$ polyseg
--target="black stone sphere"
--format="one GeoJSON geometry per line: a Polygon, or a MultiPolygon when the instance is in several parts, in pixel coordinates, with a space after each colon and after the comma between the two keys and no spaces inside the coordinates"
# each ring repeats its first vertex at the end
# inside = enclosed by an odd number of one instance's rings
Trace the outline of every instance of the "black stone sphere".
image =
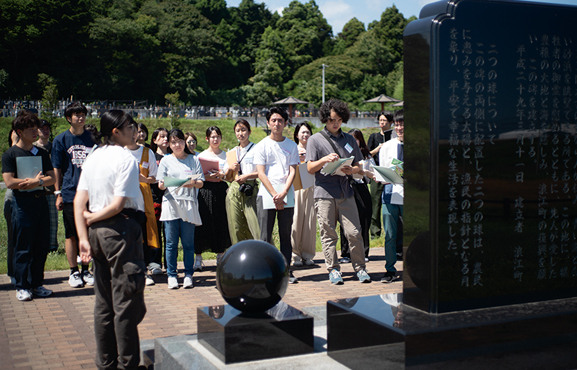
{"type": "Polygon", "coordinates": [[[286,292],[288,284],[288,268],[287,263],[280,251],[270,244],[262,241],[254,240],[247,240],[238,243],[231,247],[223,256],[216,273],[216,286],[227,303],[239,310],[246,313],[256,313],[265,311],[276,305],[282,298],[286,292]]]}

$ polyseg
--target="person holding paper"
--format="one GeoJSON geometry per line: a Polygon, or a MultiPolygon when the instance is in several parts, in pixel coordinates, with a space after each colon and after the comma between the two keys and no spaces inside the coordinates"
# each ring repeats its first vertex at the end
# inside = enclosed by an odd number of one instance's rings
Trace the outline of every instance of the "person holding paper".
{"type": "Polygon", "coordinates": [[[251,133],[251,128],[249,123],[245,119],[240,119],[235,123],[234,130],[240,145],[231,150],[236,162],[230,168],[238,174],[230,185],[226,197],[226,211],[231,241],[232,245],[244,240],[253,239],[258,239],[260,235],[260,228],[257,213],[257,199],[258,185],[256,181],[258,174],[253,163],[255,144],[250,142],[249,138],[251,133]]]}
{"type": "MultiPolygon", "coordinates": [[[[390,283],[399,280],[395,266],[397,260],[397,242],[398,222],[403,216],[404,184],[397,184],[387,183],[382,194],[382,214],[385,233],[385,246],[386,272],[381,282],[390,283]]],[[[379,153],[379,162],[382,167],[394,168],[394,162],[404,162],[404,116],[403,109],[395,113],[394,118],[397,137],[386,142],[381,149],[379,153]]],[[[402,244],[402,235],[399,236],[402,244]]]]}
{"type": "Polygon", "coordinates": [[[222,141],[222,134],[220,129],[216,126],[211,126],[206,131],[206,140],[209,145],[208,149],[199,154],[198,157],[203,167],[203,172],[206,179],[204,186],[199,193],[199,209],[202,220],[202,226],[198,227],[195,233],[196,259],[194,266],[195,270],[202,270],[202,252],[208,250],[217,253],[217,266],[226,249],[231,246],[225,202],[228,185],[224,180],[228,171],[226,152],[220,149],[220,145],[222,141]]]}
{"type": "MultiPolygon", "coordinates": [[[[313,258],[316,252],[316,212],[314,206],[314,185],[305,189],[295,190],[295,203],[291,237],[293,265],[298,267],[305,265],[310,266],[314,265],[313,258]]],[[[297,144],[300,164],[305,163],[307,142],[312,133],[312,129],[309,123],[305,122],[301,122],[296,125],[294,135],[294,139],[297,144]]]]}
{"type": "MultiPolygon", "coordinates": [[[[276,218],[278,218],[278,226],[281,252],[285,258],[288,266],[290,266],[292,249],[291,244],[291,232],[294,210],[294,189],[292,185],[295,177],[296,166],[299,164],[297,143],[283,136],[283,131],[287,124],[288,116],[286,111],[278,107],[273,107],[266,113],[267,124],[271,132],[269,136],[262,140],[255,149],[254,160],[261,183],[257,199],[259,223],[261,231],[260,239],[273,245],[272,234],[276,218]]],[[[293,274],[292,270],[289,270],[289,283],[296,283],[297,279],[293,274]]]]}
{"type": "Polygon", "coordinates": [[[3,179],[7,187],[13,191],[11,222],[14,251],[12,263],[17,299],[21,301],[27,301],[32,300],[32,294],[43,298],[51,295],[52,291],[43,287],[44,273],[44,266],[49,249],[49,234],[50,230],[49,211],[45,192],[43,186],[49,186],[55,183],[54,173],[48,152],[33,145],[38,136],[38,129],[40,122],[37,116],[23,109],[12,123],[12,127],[19,137],[18,142],[7,150],[2,156],[2,169],[3,179]]]}
{"type": "MultiPolygon", "coordinates": [[[[147,129],[144,125],[136,123],[131,118],[135,136],[133,141],[126,147],[139,163],[140,172],[139,177],[140,189],[144,199],[146,220],[141,225],[143,236],[143,242],[144,260],[150,272],[156,265],[151,265],[151,250],[160,249],[159,237],[153,202],[152,191],[150,185],[157,183],[156,178],[158,167],[153,151],[147,147],[136,142],[141,136],[141,128],[147,129]]],[[[146,285],[149,286],[155,284],[151,274],[146,274],[146,285]]]]}
{"type": "Polygon", "coordinates": [[[350,114],[347,104],[334,98],[322,104],[320,111],[320,120],[325,124],[325,128],[320,132],[315,134],[309,139],[306,158],[308,171],[315,176],[314,198],[326,266],[329,273],[329,280],[334,284],[343,284],[336,248],[338,239],[336,224],[338,220],[349,243],[351,260],[359,281],[363,283],[370,282],[371,278],[366,271],[360,223],[353,192],[348,176],[360,172],[359,162],[363,160],[362,154],[354,138],[341,130],[341,125],[349,120],[350,114]],[[341,170],[346,176],[325,174],[322,170],[325,166],[342,158],[353,156],[352,166],[344,166],[341,170]]]}
{"type": "Polygon", "coordinates": [[[177,278],[177,261],[179,237],[182,244],[183,250],[184,273],[183,288],[193,288],[193,283],[195,244],[195,227],[203,224],[199,210],[198,193],[196,189],[203,188],[204,178],[199,160],[190,153],[186,145],[184,133],[179,129],[172,129],[169,134],[169,150],[171,155],[164,157],[160,163],[157,176],[159,189],[166,190],[163,197],[160,221],[164,221],[166,237],[166,260],[169,289],[179,289],[179,284],[177,278]],[[168,183],[174,179],[182,180],[176,184],[168,183]]]}
{"type": "Polygon", "coordinates": [[[143,260],[142,233],[139,221],[145,219],[143,198],[139,188],[139,173],[137,161],[124,147],[133,140],[134,133],[130,115],[120,110],[110,110],[102,115],[100,126],[101,130],[95,138],[102,143],[85,161],[74,201],[75,218],[81,259],[86,262],[93,258],[95,279],[94,296],[94,330],[97,352],[95,360],[98,369],[136,369],[140,361],[140,348],[138,326],[146,314],[144,295],[146,265],[143,260]]]}

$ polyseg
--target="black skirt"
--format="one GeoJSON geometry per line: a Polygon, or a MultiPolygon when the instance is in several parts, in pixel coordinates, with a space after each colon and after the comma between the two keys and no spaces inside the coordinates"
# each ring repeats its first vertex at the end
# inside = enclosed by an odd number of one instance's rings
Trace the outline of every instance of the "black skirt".
{"type": "Polygon", "coordinates": [[[215,253],[221,253],[231,246],[225,203],[228,186],[226,182],[211,182],[205,181],[203,186],[199,191],[198,202],[199,200],[199,211],[202,222],[202,225],[195,228],[195,253],[198,254],[209,250],[215,253]]]}

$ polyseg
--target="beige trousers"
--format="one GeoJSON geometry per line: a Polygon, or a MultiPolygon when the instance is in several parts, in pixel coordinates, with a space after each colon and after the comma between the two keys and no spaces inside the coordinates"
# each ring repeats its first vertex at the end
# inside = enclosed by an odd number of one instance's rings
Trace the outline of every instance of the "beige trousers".
{"type": "Polygon", "coordinates": [[[316,251],[316,211],[314,205],[314,186],[309,188],[295,191],[295,203],[293,221],[291,233],[292,255],[293,261],[299,261],[303,259],[310,259],[314,258],[316,251]]]}
{"type": "Polygon", "coordinates": [[[321,198],[315,199],[315,206],[318,220],[321,239],[327,270],[335,269],[340,270],[336,248],[338,240],[338,235],[336,231],[336,222],[340,222],[341,226],[344,230],[344,233],[349,242],[351,259],[355,272],[365,268],[364,250],[361,233],[360,223],[356,204],[353,195],[352,197],[337,199],[321,198]]]}

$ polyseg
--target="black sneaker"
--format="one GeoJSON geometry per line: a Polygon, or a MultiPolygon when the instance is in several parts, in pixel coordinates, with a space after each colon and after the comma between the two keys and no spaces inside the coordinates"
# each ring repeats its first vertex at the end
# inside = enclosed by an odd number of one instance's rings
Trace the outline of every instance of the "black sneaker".
{"type": "Polygon", "coordinates": [[[398,252],[396,253],[397,261],[403,261],[403,254],[402,252],[398,252]]]}
{"type": "Polygon", "coordinates": [[[298,280],[297,279],[293,274],[293,272],[289,270],[289,282],[290,284],[294,284],[297,283],[298,280]]]}
{"type": "Polygon", "coordinates": [[[396,272],[386,272],[384,276],[381,280],[382,283],[391,283],[399,280],[399,277],[396,272]]]}

